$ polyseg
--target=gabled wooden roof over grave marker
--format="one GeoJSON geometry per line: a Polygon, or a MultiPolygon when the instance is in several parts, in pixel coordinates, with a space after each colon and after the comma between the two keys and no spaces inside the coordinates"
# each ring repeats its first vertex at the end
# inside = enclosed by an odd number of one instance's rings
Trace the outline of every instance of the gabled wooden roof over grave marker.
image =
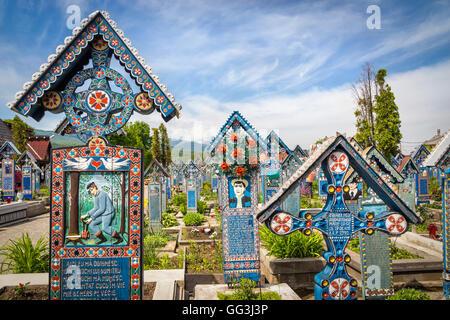
{"type": "MultiPolygon", "coordinates": [[[[387,172],[391,180],[390,182],[395,184],[404,182],[404,178],[394,166],[390,164],[377,148],[372,146],[368,147],[361,152],[359,152],[364,159],[368,161],[373,168],[373,164],[375,164],[382,167],[381,171],[387,172]]],[[[352,180],[356,172],[351,167],[348,172],[348,178],[352,180]]]]}
{"type": "Polygon", "coordinates": [[[40,171],[38,172],[42,173],[42,171],[37,164],[37,162],[34,156],[27,150],[25,150],[16,162],[19,166],[26,164],[27,164],[31,165],[34,169],[40,171]]]}
{"type": "Polygon", "coordinates": [[[213,150],[217,147],[217,145],[223,141],[226,135],[231,128],[239,126],[254,140],[255,140],[260,148],[263,148],[264,152],[269,153],[269,148],[266,140],[262,138],[259,134],[253,127],[238,111],[234,111],[229,117],[225,123],[221,128],[218,133],[206,149],[209,156],[213,150]]]}
{"type": "Polygon", "coordinates": [[[370,165],[353,147],[343,135],[330,138],[320,145],[315,151],[305,162],[292,176],[292,177],[283,184],[280,189],[257,213],[257,219],[262,222],[269,218],[271,215],[291,193],[295,191],[296,187],[327,157],[339,146],[346,151],[349,157],[350,165],[372,190],[394,211],[401,213],[411,222],[416,223],[420,222],[420,217],[417,216],[396,193],[375,171],[370,165]]]}
{"type": "Polygon", "coordinates": [[[308,157],[308,156],[307,152],[302,149],[299,145],[297,145],[294,150],[293,152],[300,158],[301,157],[308,157]]]}
{"type": "Polygon", "coordinates": [[[404,174],[404,172],[411,171],[415,172],[413,173],[418,173],[420,172],[419,168],[414,161],[413,161],[411,156],[403,156],[403,157],[397,168],[397,170],[400,174],[404,174]]]}
{"type": "Polygon", "coordinates": [[[144,177],[151,173],[153,174],[154,173],[161,176],[168,177],[170,176],[168,172],[167,171],[157,159],[152,159],[152,160],[144,172],[144,177]]]}
{"type": "Polygon", "coordinates": [[[282,166],[287,162],[289,158],[293,157],[296,162],[300,164],[301,164],[301,160],[299,158],[284,142],[275,131],[272,130],[269,134],[266,139],[268,144],[270,148],[272,144],[272,141],[274,141],[278,144],[279,148],[278,148],[280,156],[280,162],[282,166]],[[281,158],[282,149],[284,149],[286,156],[283,158],[281,158]]]}
{"type": "Polygon", "coordinates": [[[414,160],[416,164],[419,168],[422,167],[422,163],[425,159],[430,153],[430,151],[422,144],[421,144],[415,148],[411,155],[412,159],[414,160]]]}
{"type": "Polygon", "coordinates": [[[95,11],[87,18],[81,21],[80,27],[73,29],[72,35],[65,38],[64,43],[56,48],[56,53],[49,56],[46,63],[42,64],[39,71],[33,74],[31,81],[24,84],[23,90],[16,93],[15,100],[7,104],[9,108],[23,115],[31,117],[39,122],[46,111],[57,113],[65,112],[69,122],[77,132],[79,138],[86,142],[92,129],[100,126],[98,135],[105,135],[115,132],[123,127],[131,115],[135,111],[145,114],[150,114],[156,109],[167,122],[175,116],[180,117],[181,104],[175,102],[173,95],[167,92],[167,87],[160,83],[158,76],[154,75],[151,68],[131,45],[131,41],[124,37],[123,31],[119,29],[106,11],[95,11]],[[131,87],[122,75],[108,66],[113,55],[139,87],[140,92],[133,93],[131,87]],[[92,79],[89,91],[86,98],[76,93],[75,89],[81,86],[87,79],[92,79]],[[109,81],[113,81],[124,92],[120,94],[109,90],[109,81]],[[94,67],[85,69],[92,58],[94,67]],[[96,116],[94,120],[86,120],[85,112],[89,118],[96,116]],[[88,137],[80,136],[82,130],[88,137]]]}
{"type": "Polygon", "coordinates": [[[14,144],[13,142],[9,141],[5,141],[1,147],[0,148],[0,159],[3,159],[5,154],[7,153],[13,155],[19,155],[20,153],[20,152],[14,144]]]}
{"type": "Polygon", "coordinates": [[[182,174],[186,177],[189,177],[191,173],[193,173],[195,177],[199,177],[204,174],[204,171],[192,160],[191,160],[183,166],[181,170],[182,174]]]}

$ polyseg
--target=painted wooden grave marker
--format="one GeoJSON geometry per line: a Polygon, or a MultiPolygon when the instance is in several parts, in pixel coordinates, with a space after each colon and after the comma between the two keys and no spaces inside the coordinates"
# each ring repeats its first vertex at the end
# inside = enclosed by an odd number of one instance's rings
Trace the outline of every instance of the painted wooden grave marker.
{"type": "Polygon", "coordinates": [[[224,283],[230,284],[243,278],[259,281],[260,275],[259,240],[259,226],[255,216],[258,203],[257,190],[258,176],[261,164],[259,155],[268,153],[267,143],[238,111],[234,111],[207,148],[207,152],[212,163],[219,165],[220,169],[219,190],[219,205],[222,211],[222,231],[224,283]]]}
{"type": "Polygon", "coordinates": [[[64,112],[66,119],[58,126],[58,130],[75,134],[87,145],[55,149],[51,150],[51,194],[49,299],[141,299],[143,282],[142,253],[143,153],[141,149],[109,145],[105,137],[110,134],[121,131],[134,112],[147,115],[157,110],[165,121],[179,116],[181,106],[159,81],[142,57],[137,56],[137,51],[105,11],[96,11],[83,20],[56,50],[32,77],[32,81],[24,84],[24,90],[15,94],[16,100],[7,104],[13,111],[40,121],[46,112],[59,113],[64,112]],[[136,84],[139,92],[135,92],[122,74],[111,68],[111,58],[117,59],[136,84]]]}
{"type": "Polygon", "coordinates": [[[442,199],[443,221],[443,228],[442,232],[443,240],[443,295],[448,301],[450,298],[450,245],[449,241],[450,233],[450,177],[450,130],[448,130],[432,152],[428,156],[423,163],[423,166],[427,168],[434,167],[445,173],[442,183],[442,199]]]}
{"type": "Polygon", "coordinates": [[[3,197],[3,201],[15,201],[15,187],[16,183],[15,170],[15,162],[12,158],[13,155],[19,155],[20,153],[12,142],[6,141],[0,148],[0,156],[2,167],[2,174],[1,178],[3,197]]]}
{"type": "Polygon", "coordinates": [[[397,195],[380,177],[343,136],[331,137],[319,147],[281,188],[273,198],[258,211],[257,216],[258,220],[265,223],[268,228],[277,235],[286,235],[296,231],[300,231],[307,235],[312,234],[314,228],[323,234],[328,249],[323,255],[327,265],[314,279],[316,300],[357,300],[357,281],[347,274],[346,265],[350,260],[350,256],[344,253],[349,240],[361,231],[371,235],[376,229],[393,234],[400,234],[406,231],[408,222],[417,223],[420,219],[397,195]],[[312,172],[319,164],[328,180],[327,192],[328,191],[327,201],[321,212],[314,216],[307,210],[301,210],[299,219],[288,213],[276,210],[278,206],[295,190],[296,186],[312,172]],[[352,213],[343,197],[351,188],[343,181],[348,168],[353,168],[358,174],[391,209],[377,218],[369,212],[361,211],[358,216],[352,213]],[[391,218],[398,222],[400,218],[404,220],[400,223],[391,224],[391,218]]]}
{"type": "Polygon", "coordinates": [[[144,183],[147,184],[148,191],[146,196],[147,200],[148,211],[149,219],[149,226],[151,230],[156,230],[161,229],[162,213],[166,211],[166,205],[167,199],[166,195],[167,181],[169,177],[169,173],[165,169],[156,159],[153,159],[149,165],[146,169],[144,173],[144,183]]]}
{"type": "MultiPolygon", "coordinates": [[[[361,274],[363,286],[362,290],[364,299],[383,299],[394,293],[394,286],[392,264],[392,244],[390,235],[386,233],[375,230],[373,234],[368,236],[360,232],[359,237],[361,261],[361,274]]],[[[404,183],[404,177],[384,157],[375,147],[369,147],[363,150],[354,138],[349,141],[361,155],[381,177],[386,184],[393,190],[398,189],[398,185],[404,183]]],[[[355,193],[361,195],[356,198],[360,202],[355,205],[355,211],[361,210],[372,213],[376,219],[389,210],[385,203],[377,195],[369,186],[367,189],[367,197],[363,197],[359,191],[355,193]]],[[[350,168],[348,180],[350,187],[359,179],[355,171],[350,168]]],[[[414,206],[409,209],[415,210],[414,206]]],[[[410,204],[405,201],[408,206],[410,204]]]]}
{"type": "Polygon", "coordinates": [[[199,199],[200,193],[201,182],[203,171],[197,166],[193,160],[192,160],[184,166],[182,171],[185,183],[185,190],[187,197],[187,212],[197,212],[197,203],[199,199]]]}

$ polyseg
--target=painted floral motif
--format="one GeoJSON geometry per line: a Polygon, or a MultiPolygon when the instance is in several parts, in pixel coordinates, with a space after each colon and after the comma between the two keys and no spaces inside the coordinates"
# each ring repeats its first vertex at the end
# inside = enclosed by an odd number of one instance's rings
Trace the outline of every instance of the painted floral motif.
{"type": "Polygon", "coordinates": [[[97,125],[93,127],[92,130],[94,134],[95,135],[99,136],[103,134],[104,128],[102,127],[103,126],[97,125]]]}
{"type": "Polygon", "coordinates": [[[99,79],[104,79],[105,77],[105,68],[103,67],[98,67],[94,72],[96,78],[99,79]]]}
{"type": "Polygon", "coordinates": [[[100,37],[98,38],[92,42],[92,46],[95,50],[102,51],[108,48],[108,43],[100,37]]]}
{"type": "Polygon", "coordinates": [[[97,91],[93,91],[88,95],[87,100],[88,107],[92,110],[97,112],[101,112],[106,110],[110,105],[110,98],[108,94],[104,91],[100,90],[95,90],[97,91]]]}
{"type": "Polygon", "coordinates": [[[162,104],[164,101],[164,97],[160,96],[158,96],[157,99],[156,99],[159,104],[162,104]]]}
{"type": "Polygon", "coordinates": [[[61,104],[62,100],[61,96],[56,92],[54,91],[47,91],[44,95],[42,99],[42,103],[45,108],[51,110],[58,108],[61,104]]]}
{"type": "Polygon", "coordinates": [[[136,106],[139,110],[146,111],[150,110],[153,106],[153,102],[149,97],[147,93],[141,93],[137,95],[135,101],[136,106]]]}

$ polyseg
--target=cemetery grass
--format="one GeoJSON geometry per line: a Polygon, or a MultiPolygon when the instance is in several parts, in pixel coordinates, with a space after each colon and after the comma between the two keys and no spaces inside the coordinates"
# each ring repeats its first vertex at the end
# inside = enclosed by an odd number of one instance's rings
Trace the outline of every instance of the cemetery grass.
{"type": "MultiPolygon", "coordinates": [[[[0,289],[0,301],[11,300],[48,300],[48,285],[25,285],[21,287],[17,286],[10,286],[4,287],[0,289]]],[[[143,293],[142,300],[152,300],[153,296],[156,286],[156,282],[146,282],[143,286],[143,293]]]]}
{"type": "Polygon", "coordinates": [[[220,240],[212,244],[200,244],[193,242],[186,248],[186,273],[196,274],[205,273],[211,274],[214,273],[223,273],[223,265],[222,244],[220,240]]]}

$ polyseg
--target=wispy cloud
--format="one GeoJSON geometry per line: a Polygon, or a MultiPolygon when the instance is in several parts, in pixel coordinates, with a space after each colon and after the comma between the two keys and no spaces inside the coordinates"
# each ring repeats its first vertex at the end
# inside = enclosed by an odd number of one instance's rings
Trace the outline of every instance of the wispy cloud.
{"type": "MultiPolygon", "coordinates": [[[[406,4],[379,2],[382,12],[382,30],[368,30],[366,26],[366,8],[372,1],[359,2],[349,1],[314,0],[273,2],[257,0],[241,1],[179,0],[164,2],[156,0],[118,1],[65,0],[52,3],[45,1],[33,2],[22,0],[16,4],[0,2],[0,7],[8,10],[8,14],[0,14],[0,41],[5,44],[0,48],[0,59],[4,62],[0,69],[0,104],[5,105],[31,76],[55,49],[72,32],[64,25],[67,18],[66,8],[73,3],[81,8],[82,20],[93,10],[107,10],[168,89],[183,106],[183,118],[170,121],[167,125],[171,134],[180,138],[194,136],[198,139],[210,139],[233,110],[239,110],[260,130],[278,129],[284,140],[292,147],[298,144],[305,148],[318,139],[339,131],[351,134],[354,126],[353,103],[350,87],[358,78],[361,66],[368,61],[374,63],[377,68],[386,67],[402,115],[402,130],[406,141],[434,134],[436,126],[444,130],[443,118],[448,119],[447,93],[448,67],[446,63],[413,70],[418,67],[449,59],[450,26],[448,1],[418,1],[406,4]],[[420,112],[424,105],[428,106],[430,112],[420,112]]],[[[134,115],[132,119],[141,119],[157,126],[162,119],[155,113],[149,116],[134,115]]],[[[31,120],[34,126],[51,126],[57,116],[47,115],[39,124],[31,120]]]]}

